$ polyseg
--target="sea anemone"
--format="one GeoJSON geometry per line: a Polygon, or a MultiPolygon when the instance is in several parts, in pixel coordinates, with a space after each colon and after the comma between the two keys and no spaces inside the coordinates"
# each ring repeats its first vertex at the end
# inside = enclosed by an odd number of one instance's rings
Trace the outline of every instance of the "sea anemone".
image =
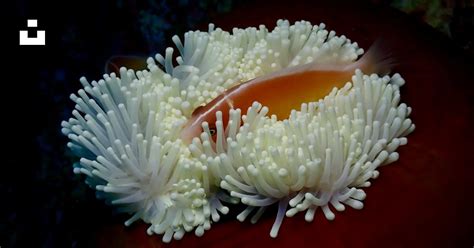
{"type": "Polygon", "coordinates": [[[184,45],[177,36],[172,37],[179,54],[173,63],[174,48],[167,48],[164,57],[160,54],[148,59],[148,70],[136,71],[120,68],[120,75],[106,73],[101,80],[89,82],[84,78],[79,79],[84,88],[70,96],[76,105],[72,118],[62,123],[62,131],[70,140],[68,147],[81,159],[74,166],[74,172],[86,175],[86,183],[97,190],[97,196],[118,209],[132,215],[125,225],[140,219],[149,224],[148,233],[163,234],[163,242],[182,238],[185,232],[193,231],[199,236],[230,209],[222,203],[242,203],[249,206],[236,218],[243,221],[254,209],[258,209],[250,221],[256,222],[267,207],[279,203],[278,213],[270,235],[276,237],[285,214],[290,217],[301,211],[306,211],[305,220],[311,221],[320,206],[327,219],[335,219],[329,205],[342,212],[347,205],[357,209],[362,208],[365,192],[359,188],[370,186],[369,180],[378,176],[378,167],[398,160],[397,148],[407,143],[405,136],[413,130],[414,126],[408,116],[412,110],[400,101],[399,87],[405,83],[398,73],[392,76],[364,75],[357,69],[351,81],[340,89],[335,89],[318,102],[303,103],[300,110],[293,110],[287,120],[278,120],[273,116],[267,116],[268,108],[256,102],[243,114],[241,109],[230,110],[228,123],[222,123],[222,113],[216,112],[217,141],[213,140],[207,123],[203,123],[203,133],[188,145],[179,138],[181,130],[194,109],[209,102],[230,87],[256,77],[285,68],[315,61],[322,63],[346,63],[356,60],[364,51],[344,36],[336,36],[334,31],[327,31],[324,24],[316,25],[303,21],[290,25],[288,21],[279,20],[274,30],[269,31],[262,25],[257,28],[233,29],[232,34],[210,25],[208,32],[191,31],[184,34],[184,45]]]}
{"type": "MultiPolygon", "coordinates": [[[[317,102],[303,103],[300,111],[293,110],[289,118],[282,121],[266,116],[268,109],[255,102],[242,117],[243,125],[238,125],[242,115],[239,110],[231,110],[228,128],[224,131],[221,119],[221,113],[217,112],[217,153],[203,149],[202,153],[214,158],[216,162],[209,166],[214,175],[222,180],[220,186],[249,207],[236,217],[242,222],[255,208],[259,208],[251,221],[256,222],[264,210],[270,205],[279,203],[277,218],[270,233],[271,237],[276,237],[286,210],[286,216],[290,217],[301,211],[306,211],[305,219],[309,222],[313,220],[316,209],[320,206],[328,221],[336,217],[329,207],[330,204],[338,211],[343,211],[346,205],[361,210],[366,193],[360,188],[370,186],[369,179],[379,176],[378,167],[398,160],[399,156],[395,149],[407,143],[405,136],[414,129],[414,125],[407,117],[412,110],[404,104],[399,104],[400,99],[399,88],[404,82],[399,74],[381,78],[376,75],[367,76],[357,69],[351,83],[347,83],[342,89],[335,89],[327,96],[317,102]]],[[[213,142],[208,135],[202,135],[202,141],[207,144],[213,142]]],[[[190,145],[192,150],[204,145],[197,144],[190,145]]]]}
{"type": "Polygon", "coordinates": [[[206,194],[201,183],[206,168],[189,161],[189,152],[174,138],[180,125],[180,117],[172,106],[173,102],[158,101],[163,98],[172,98],[173,93],[172,86],[177,82],[169,77],[164,77],[161,85],[149,79],[153,75],[146,71],[134,73],[123,68],[119,79],[113,74],[104,76],[104,80],[90,83],[84,78],[80,80],[85,88],[78,91],[78,96],[72,93],[71,98],[77,104],[70,121],[62,123],[63,131],[71,141],[67,144],[77,156],[81,157],[80,162],[75,164],[74,172],[87,175],[86,183],[97,190],[97,198],[103,198],[109,203],[116,206],[119,211],[133,213],[132,217],[124,223],[128,226],[138,218],[152,224],[148,230],[149,233],[164,233],[163,240],[168,242],[173,235],[178,240],[185,232],[196,228],[196,234],[201,236],[204,230],[209,228],[209,204],[206,199],[206,194]]]}

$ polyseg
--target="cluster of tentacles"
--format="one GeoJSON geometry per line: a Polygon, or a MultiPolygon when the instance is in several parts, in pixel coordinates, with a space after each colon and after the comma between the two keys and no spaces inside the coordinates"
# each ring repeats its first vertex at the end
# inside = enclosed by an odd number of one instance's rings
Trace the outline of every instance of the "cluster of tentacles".
{"type": "Polygon", "coordinates": [[[68,146],[80,159],[74,166],[74,173],[84,174],[88,185],[97,190],[97,196],[121,211],[132,214],[125,226],[139,219],[149,224],[148,233],[163,234],[163,242],[182,238],[185,233],[193,231],[200,236],[229,211],[229,204],[241,203],[249,206],[236,217],[242,222],[253,212],[251,221],[255,223],[269,205],[278,204],[278,213],[270,235],[275,238],[285,215],[289,217],[305,210],[305,220],[312,221],[319,207],[327,219],[332,220],[335,216],[332,210],[343,211],[346,205],[361,210],[365,196],[363,188],[370,186],[370,179],[377,178],[379,167],[398,160],[397,148],[407,143],[405,136],[415,128],[409,117],[411,109],[401,102],[399,88],[405,83],[398,73],[392,76],[364,75],[357,69],[351,81],[339,89],[334,88],[325,98],[318,101],[302,104],[301,109],[294,109],[288,119],[282,121],[267,115],[268,108],[256,102],[248,109],[232,109],[228,123],[223,123],[220,112],[216,113],[217,141],[213,140],[207,123],[203,124],[203,133],[188,146],[179,139],[181,129],[194,109],[210,101],[235,84],[288,67],[315,61],[322,63],[344,63],[355,61],[363,52],[356,43],[325,29],[325,24],[316,25],[303,21],[290,25],[288,21],[280,20],[271,32],[262,25],[258,28],[234,29],[230,33],[210,25],[208,32],[192,31],[185,33],[183,42],[176,35],[173,39],[179,54],[173,62],[174,48],[166,49],[164,57],[160,54],[148,59],[148,70],[136,71],[121,68],[120,75],[106,73],[101,80],[90,82],[84,78],[79,79],[84,87],[70,98],[77,104],[71,118],[62,123],[62,131],[70,140],[68,146]]]}

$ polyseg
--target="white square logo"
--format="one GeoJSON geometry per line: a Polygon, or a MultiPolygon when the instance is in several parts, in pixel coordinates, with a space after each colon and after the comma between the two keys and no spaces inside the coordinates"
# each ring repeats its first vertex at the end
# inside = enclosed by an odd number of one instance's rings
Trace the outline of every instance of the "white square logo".
{"type": "MultiPolygon", "coordinates": [[[[22,45],[45,45],[46,39],[46,34],[45,30],[27,31],[29,30],[20,30],[19,33],[19,44],[22,45]],[[29,32],[31,33],[35,33],[35,35],[30,35],[29,32]]],[[[37,28],[38,26],[38,20],[34,19],[28,19],[27,22],[27,27],[30,28],[37,28]]]]}

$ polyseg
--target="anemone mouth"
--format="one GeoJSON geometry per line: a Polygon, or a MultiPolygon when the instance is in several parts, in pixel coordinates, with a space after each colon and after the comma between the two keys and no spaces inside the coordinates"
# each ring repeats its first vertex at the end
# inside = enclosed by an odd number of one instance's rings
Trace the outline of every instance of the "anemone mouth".
{"type": "Polygon", "coordinates": [[[234,29],[232,34],[210,25],[208,32],[192,31],[185,33],[183,43],[177,35],[172,38],[179,54],[173,63],[174,48],[167,48],[164,55],[159,54],[147,60],[148,70],[136,71],[121,68],[119,74],[105,74],[102,80],[89,82],[83,77],[80,81],[85,87],[70,97],[77,105],[72,118],[62,123],[62,132],[70,138],[68,146],[81,160],[74,165],[74,172],[85,175],[87,184],[97,190],[97,195],[119,209],[132,215],[125,225],[141,220],[150,224],[148,234],[163,234],[163,242],[182,238],[185,233],[193,231],[200,236],[230,210],[224,203],[240,202],[249,206],[236,217],[242,222],[255,210],[250,222],[255,223],[269,205],[278,204],[278,214],[269,236],[276,237],[284,218],[305,211],[305,220],[312,221],[318,207],[329,221],[335,218],[332,209],[343,211],[346,205],[361,210],[365,196],[363,188],[370,186],[370,180],[377,178],[381,166],[396,161],[399,157],[395,149],[407,143],[405,136],[415,129],[408,117],[412,109],[400,102],[400,87],[405,83],[399,74],[389,76],[364,75],[357,69],[351,81],[339,89],[335,89],[318,102],[304,103],[299,110],[294,109],[288,119],[280,120],[267,116],[268,108],[256,102],[248,110],[230,109],[228,123],[222,123],[222,113],[216,112],[216,138],[214,142],[207,124],[203,125],[203,132],[196,138],[183,140],[183,131],[194,109],[208,102],[238,83],[285,68],[315,61],[322,63],[345,63],[356,60],[364,51],[344,36],[336,36],[334,31],[327,31],[324,24],[316,25],[303,21],[292,24],[280,19],[272,32],[262,25],[257,28],[234,29]]]}

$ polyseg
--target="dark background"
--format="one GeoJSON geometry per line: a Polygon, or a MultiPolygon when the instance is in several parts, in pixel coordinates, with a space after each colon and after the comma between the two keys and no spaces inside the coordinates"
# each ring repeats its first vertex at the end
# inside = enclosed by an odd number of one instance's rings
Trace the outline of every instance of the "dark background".
{"type": "Polygon", "coordinates": [[[68,96],[80,88],[79,77],[84,76],[92,80],[99,79],[104,72],[105,61],[113,55],[124,55],[151,56],[167,47],[173,34],[180,34],[215,15],[229,11],[232,6],[232,1],[84,1],[27,1],[16,1],[12,11],[15,15],[7,21],[12,30],[9,34],[11,44],[6,47],[13,56],[7,60],[10,68],[9,79],[3,81],[2,107],[4,124],[4,145],[7,149],[3,158],[0,188],[2,194],[0,218],[0,247],[86,247],[93,246],[89,240],[105,220],[123,222],[123,217],[113,217],[114,213],[102,202],[95,199],[94,190],[90,189],[82,182],[83,178],[72,173],[72,162],[76,160],[66,148],[67,138],[60,133],[60,121],[69,119],[74,105],[68,96]],[[18,30],[25,30],[27,19],[38,19],[38,29],[46,29],[46,46],[18,46],[18,30]]]}
{"type": "MultiPolygon", "coordinates": [[[[132,1],[128,0],[110,1],[23,1],[14,1],[14,6],[6,8],[7,26],[5,51],[7,67],[3,69],[1,82],[2,154],[0,177],[0,247],[92,247],[96,245],[95,240],[96,233],[107,228],[110,223],[119,225],[125,220],[124,216],[116,216],[110,208],[95,198],[93,190],[87,188],[82,177],[72,174],[72,162],[76,160],[66,149],[67,139],[60,134],[60,122],[69,118],[74,105],[69,99],[69,94],[78,90],[80,86],[78,80],[82,75],[91,80],[99,79],[104,72],[105,61],[113,55],[127,55],[150,56],[170,45],[170,39],[173,34],[182,35],[186,30],[198,28],[206,30],[209,21],[250,5],[250,1],[221,1],[211,0],[189,1],[132,1]],[[39,29],[46,29],[46,46],[18,46],[18,30],[26,28],[26,20],[30,19],[38,19],[39,29]]],[[[373,1],[366,6],[393,7],[410,14],[413,22],[426,22],[452,41],[448,45],[463,50],[466,57],[473,55],[473,10],[471,1],[433,1],[441,3],[435,6],[429,1],[373,1]]],[[[234,26],[241,26],[236,19],[234,26]]],[[[343,0],[339,8],[345,8],[343,0]]]]}

